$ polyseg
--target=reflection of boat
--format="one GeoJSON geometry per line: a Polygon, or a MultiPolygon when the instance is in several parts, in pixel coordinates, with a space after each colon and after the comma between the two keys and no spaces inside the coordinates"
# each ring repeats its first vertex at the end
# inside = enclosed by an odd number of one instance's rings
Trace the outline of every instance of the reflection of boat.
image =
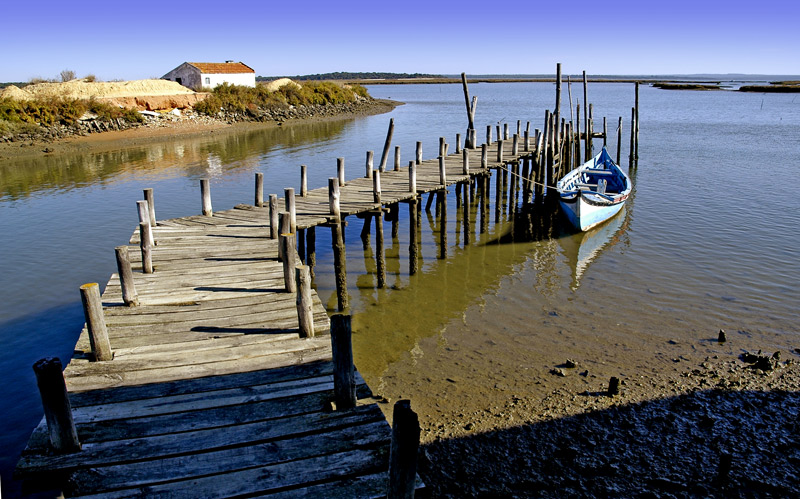
{"type": "Polygon", "coordinates": [[[614,245],[619,240],[626,217],[624,206],[619,213],[610,219],[608,223],[603,224],[587,231],[571,234],[565,234],[557,240],[561,246],[568,263],[572,271],[572,278],[571,289],[576,290],[580,284],[580,279],[590,264],[599,254],[604,249],[614,245]]]}
{"type": "Polygon", "coordinates": [[[585,231],[607,220],[620,211],[631,191],[631,181],[613,161],[604,147],[599,154],[579,167],[566,174],[557,184],[557,190],[560,196],[560,203],[562,210],[570,221],[578,230],[585,231]]]}

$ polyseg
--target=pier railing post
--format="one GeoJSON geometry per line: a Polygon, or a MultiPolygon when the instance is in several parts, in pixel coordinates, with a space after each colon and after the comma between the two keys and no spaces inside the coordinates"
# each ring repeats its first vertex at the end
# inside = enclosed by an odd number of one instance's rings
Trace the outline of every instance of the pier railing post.
{"type": "Polygon", "coordinates": [[[314,277],[314,269],[316,265],[316,226],[312,226],[308,228],[307,227],[305,236],[306,238],[306,263],[309,267],[310,275],[312,280],[314,277]]]}
{"type": "Polygon", "coordinates": [[[149,223],[139,223],[140,243],[140,247],[142,258],[142,269],[143,273],[153,273],[152,252],[152,241],[150,237],[149,223]]]}
{"type": "Polygon", "coordinates": [[[617,138],[616,165],[620,165],[621,158],[621,154],[622,132],[623,118],[620,116],[618,121],[617,138]]]}
{"type": "Polygon", "coordinates": [[[410,161],[408,169],[409,179],[409,193],[416,195],[416,165],[414,161],[410,161]]]}
{"type": "Polygon", "coordinates": [[[338,157],[337,160],[337,170],[338,186],[345,186],[345,168],[344,157],[338,157]]]}
{"type": "Polygon", "coordinates": [[[439,159],[439,177],[440,183],[442,186],[446,186],[446,173],[445,156],[440,154],[439,159]]]}
{"type": "Polygon", "coordinates": [[[329,184],[328,182],[329,192],[329,209],[331,214],[338,220],[340,217],[340,206],[339,201],[340,193],[338,179],[336,178],[329,178],[329,184]]]}
{"type": "Polygon", "coordinates": [[[422,142],[417,140],[416,144],[415,159],[416,165],[418,165],[423,161],[422,154],[422,142]]]}
{"type": "Polygon", "coordinates": [[[286,292],[291,293],[297,292],[297,287],[295,271],[296,264],[295,237],[295,233],[282,233],[280,237],[281,245],[283,256],[283,267],[284,283],[286,292]]]}
{"type": "Polygon", "coordinates": [[[481,169],[485,171],[488,167],[488,146],[485,142],[481,147],[481,169]]]}
{"type": "Polygon", "coordinates": [[[381,172],[385,172],[388,158],[388,154],[391,144],[394,128],[394,119],[391,117],[384,146],[382,153],[381,160],[378,168],[381,172]]]}
{"type": "Polygon", "coordinates": [[[498,139],[497,143],[498,147],[497,152],[497,159],[496,157],[497,162],[502,164],[503,162],[503,148],[504,142],[502,139],[498,139]]]}
{"type": "Polygon", "coordinates": [[[355,407],[357,401],[356,394],[355,371],[353,363],[351,317],[348,315],[336,314],[331,317],[331,339],[334,368],[334,398],[337,410],[345,410],[355,407]]]}
{"type": "Polygon", "coordinates": [[[254,204],[255,207],[259,207],[263,206],[263,173],[259,172],[255,172],[255,181],[254,204]]]}
{"type": "Polygon", "coordinates": [[[411,408],[410,400],[400,400],[395,403],[393,410],[393,416],[392,435],[390,451],[389,478],[389,489],[386,496],[390,499],[406,499],[413,498],[416,485],[416,475],[417,457],[419,445],[420,431],[418,416],[411,408]]]}
{"type": "Polygon", "coordinates": [[[116,246],[115,251],[118,272],[124,303],[128,306],[139,306],[138,296],[135,287],[131,265],[127,246],[116,246]]]}
{"type": "Polygon", "coordinates": [[[299,337],[314,337],[315,333],[313,315],[313,305],[311,283],[310,268],[306,265],[301,265],[296,267],[295,274],[297,293],[296,302],[298,316],[299,332],[299,337]]]}
{"type": "Polygon", "coordinates": [[[518,154],[519,148],[519,137],[518,133],[513,135],[512,144],[512,154],[515,160],[518,154]]]}
{"type": "Polygon", "coordinates": [[[81,447],[72,415],[71,405],[69,399],[63,374],[61,361],[54,357],[39,359],[33,366],[48,428],[49,441],[54,450],[59,453],[70,453],[80,451],[81,447]]]}
{"type": "Polygon", "coordinates": [[[202,214],[205,216],[213,216],[209,179],[201,179],[200,182],[202,202],[202,214]]]}
{"type": "Polygon", "coordinates": [[[491,144],[492,140],[492,127],[491,125],[487,125],[486,132],[486,144],[491,144]]]}
{"type": "Polygon", "coordinates": [[[303,164],[302,163],[301,167],[301,176],[300,197],[306,197],[308,193],[307,169],[307,165],[303,164]]]}
{"type": "Polygon", "coordinates": [[[112,361],[113,355],[109,341],[107,329],[104,317],[98,283],[87,283],[80,287],[81,298],[88,334],[93,355],[95,361],[112,361]]]}
{"type": "Polygon", "coordinates": [[[289,213],[290,217],[290,221],[289,232],[293,233],[296,232],[296,218],[295,197],[295,193],[294,188],[285,188],[285,210],[289,213]]]}
{"type": "Polygon", "coordinates": [[[152,188],[143,189],[144,198],[147,203],[149,212],[149,219],[151,227],[156,227],[157,225],[155,212],[154,201],[154,192],[152,188]]]}
{"type": "Polygon", "coordinates": [[[456,142],[455,153],[457,154],[461,152],[461,135],[460,133],[456,133],[456,142]]]}
{"type": "Polygon", "coordinates": [[[462,150],[462,173],[465,175],[469,175],[469,150],[466,148],[462,150]]]}
{"type": "Polygon", "coordinates": [[[278,244],[278,260],[282,262],[285,261],[285,246],[283,240],[285,237],[285,235],[291,232],[290,227],[291,225],[290,214],[286,212],[280,212],[279,214],[278,233],[279,231],[278,244]]]}
{"type": "Polygon", "coordinates": [[[366,161],[365,166],[366,170],[365,174],[365,178],[371,178],[373,169],[374,151],[366,151],[366,161]]]}
{"type": "Polygon", "coordinates": [[[278,209],[278,199],[277,194],[269,194],[269,208],[270,230],[270,239],[277,239],[279,234],[278,227],[279,222],[278,209]]]}
{"type": "Polygon", "coordinates": [[[380,204],[381,202],[381,171],[376,169],[373,173],[373,198],[374,202],[380,204]]]}
{"type": "Polygon", "coordinates": [[[139,200],[141,201],[137,201],[137,209],[138,213],[139,223],[143,223],[147,224],[148,236],[151,242],[156,243],[153,235],[151,222],[150,217],[148,202],[144,200],[139,200]]]}
{"type": "Polygon", "coordinates": [[[400,169],[401,153],[401,149],[399,145],[396,145],[394,151],[394,163],[393,167],[394,171],[399,171],[400,169]]]}

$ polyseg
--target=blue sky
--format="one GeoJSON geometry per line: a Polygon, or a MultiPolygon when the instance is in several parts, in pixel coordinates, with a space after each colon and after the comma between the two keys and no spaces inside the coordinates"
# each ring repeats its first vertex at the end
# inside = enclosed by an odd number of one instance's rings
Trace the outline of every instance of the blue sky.
{"type": "Polygon", "coordinates": [[[27,81],[33,77],[54,78],[64,69],[74,70],[79,77],[91,73],[104,80],[159,77],[184,61],[209,62],[240,60],[253,67],[258,75],[272,76],[344,71],[377,71],[449,74],[552,74],[560,61],[566,74],[674,74],[715,73],[800,74],[800,37],[796,34],[800,20],[800,2],[787,0],[750,2],[693,0],[560,2],[527,0],[446,2],[409,0],[401,2],[262,0],[191,2],[46,0],[42,2],[9,1],[2,7],[0,81],[27,81]]]}

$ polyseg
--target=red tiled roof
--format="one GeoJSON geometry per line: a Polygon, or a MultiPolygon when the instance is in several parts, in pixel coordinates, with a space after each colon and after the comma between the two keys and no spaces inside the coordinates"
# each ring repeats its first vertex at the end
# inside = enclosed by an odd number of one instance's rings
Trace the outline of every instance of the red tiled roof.
{"type": "Polygon", "coordinates": [[[202,74],[226,74],[249,73],[256,73],[253,69],[246,65],[240,62],[222,63],[203,63],[191,62],[189,64],[199,69],[202,74]]]}

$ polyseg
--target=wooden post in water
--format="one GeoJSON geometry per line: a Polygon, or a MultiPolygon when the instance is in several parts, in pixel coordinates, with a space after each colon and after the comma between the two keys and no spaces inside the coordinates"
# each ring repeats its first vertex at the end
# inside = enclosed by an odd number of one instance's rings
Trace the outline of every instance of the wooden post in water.
{"type": "Polygon", "coordinates": [[[345,166],[344,157],[337,157],[337,168],[338,186],[345,186],[345,166]]]}
{"type": "Polygon", "coordinates": [[[504,140],[500,139],[498,139],[497,144],[498,147],[496,161],[501,164],[503,163],[503,152],[504,140]]]}
{"type": "Polygon", "coordinates": [[[157,226],[155,211],[154,202],[154,192],[152,188],[143,189],[144,198],[147,203],[149,212],[149,221],[152,228],[157,226]]]}
{"type": "Polygon", "coordinates": [[[562,72],[561,63],[557,63],[556,72],[556,99],[554,111],[555,119],[556,123],[560,122],[561,116],[561,98],[562,76],[562,72]]]}
{"type": "Polygon", "coordinates": [[[446,186],[446,172],[445,161],[445,157],[443,154],[439,156],[439,179],[440,183],[442,186],[446,186]]]}
{"type": "Polygon", "coordinates": [[[491,144],[492,142],[492,127],[491,125],[487,125],[486,134],[486,144],[491,144]]]}
{"type": "Polygon", "coordinates": [[[587,149],[588,153],[586,156],[587,161],[594,156],[593,151],[593,136],[594,132],[593,115],[593,104],[590,103],[588,106],[588,117],[587,140],[587,149]]]}
{"type": "Polygon", "coordinates": [[[381,202],[381,181],[380,174],[381,174],[380,170],[375,170],[373,173],[373,198],[374,202],[380,204],[381,202]]]}
{"type": "Polygon", "coordinates": [[[98,361],[109,361],[113,359],[113,355],[109,341],[107,328],[103,312],[98,283],[87,283],[80,287],[81,298],[88,334],[93,355],[93,360],[98,361]]]}
{"type": "Polygon", "coordinates": [[[60,454],[78,452],[81,448],[73,418],[71,406],[63,374],[61,361],[55,357],[42,358],[32,365],[35,374],[45,416],[50,444],[55,451],[60,454]]]}
{"type": "Polygon", "coordinates": [[[417,140],[416,144],[415,159],[416,165],[418,165],[423,161],[422,152],[422,142],[417,140]]]}
{"type": "Polygon", "coordinates": [[[295,240],[296,235],[290,232],[288,233],[282,233],[280,237],[281,245],[283,256],[283,271],[285,291],[289,293],[294,293],[297,291],[296,272],[295,273],[296,263],[295,240]]]}
{"type": "Polygon", "coordinates": [[[400,169],[401,153],[401,149],[400,145],[396,145],[394,151],[394,163],[393,167],[394,171],[399,171],[400,169]]]}
{"type": "Polygon", "coordinates": [[[328,189],[329,187],[329,210],[332,216],[338,220],[340,217],[340,202],[339,204],[340,193],[338,179],[334,178],[329,178],[328,189]]]}
{"type": "Polygon", "coordinates": [[[311,279],[315,278],[314,277],[316,262],[316,247],[315,226],[311,226],[306,229],[306,263],[309,267],[311,279]]]}
{"type": "Polygon", "coordinates": [[[622,127],[623,119],[620,115],[618,123],[617,136],[617,142],[616,161],[617,165],[620,165],[621,155],[622,131],[622,127]]]}
{"type": "Polygon", "coordinates": [[[201,179],[200,182],[202,202],[202,214],[205,216],[213,216],[209,179],[201,179]]]}
{"type": "Polygon", "coordinates": [[[154,245],[155,241],[152,230],[152,226],[150,222],[150,217],[148,204],[146,200],[137,201],[137,208],[139,223],[143,223],[147,225],[148,238],[154,245]]]}
{"type": "Polygon", "coordinates": [[[639,155],[638,151],[639,137],[639,128],[640,124],[639,117],[639,83],[638,80],[635,84],[635,143],[634,162],[637,167],[639,155]]]}
{"type": "Polygon", "coordinates": [[[440,216],[439,230],[440,240],[440,252],[439,259],[446,259],[447,255],[447,228],[446,230],[447,216],[446,212],[447,208],[446,191],[443,189],[437,193],[437,203],[440,216]]]}
{"type": "Polygon", "coordinates": [[[495,184],[495,224],[498,224],[500,222],[501,210],[501,206],[502,202],[501,200],[502,176],[500,168],[496,169],[495,184]]]}
{"type": "Polygon", "coordinates": [[[338,311],[344,311],[348,306],[348,300],[346,278],[346,257],[339,201],[339,187],[337,178],[331,178],[329,181],[329,205],[333,220],[331,224],[334,261],[335,278],[337,293],[338,311]]]}
{"type": "Polygon", "coordinates": [[[300,169],[301,167],[301,174],[300,197],[306,197],[308,192],[307,169],[307,165],[301,164],[300,169]]]}
{"type": "Polygon", "coordinates": [[[635,144],[636,114],[636,110],[634,106],[631,115],[631,131],[630,140],[629,163],[629,172],[635,165],[635,144]]]}
{"type": "Polygon", "coordinates": [[[296,249],[298,256],[298,265],[303,264],[305,260],[305,240],[306,242],[305,233],[305,229],[301,229],[297,228],[296,231],[296,249]]]}
{"type": "MultiPolygon", "coordinates": [[[[386,284],[385,255],[384,246],[383,210],[379,207],[376,213],[373,217],[375,221],[376,239],[376,252],[377,274],[377,288],[384,288],[386,284]]],[[[380,173],[376,171],[375,173],[380,173]]]]}
{"type": "Polygon", "coordinates": [[[255,182],[254,205],[255,207],[259,207],[263,206],[263,173],[259,172],[255,172],[255,182]]]}
{"type": "Polygon", "coordinates": [[[419,267],[418,262],[419,249],[418,238],[419,225],[418,224],[417,212],[419,207],[416,196],[409,200],[409,221],[410,225],[409,234],[409,275],[413,275],[417,273],[419,267]]]}
{"type": "Polygon", "coordinates": [[[285,210],[289,213],[290,219],[289,232],[293,234],[296,232],[296,222],[295,193],[294,188],[285,188],[285,210]]]}
{"type": "Polygon", "coordinates": [[[142,256],[142,267],[143,273],[153,273],[152,254],[152,242],[149,236],[150,232],[148,223],[139,223],[140,241],[140,248],[142,256]]]}
{"type": "Polygon", "coordinates": [[[351,319],[350,315],[334,314],[331,318],[331,339],[334,368],[334,399],[337,410],[346,410],[355,407],[357,402],[355,375],[353,361],[351,319]]]}
{"type": "MultiPolygon", "coordinates": [[[[471,148],[475,146],[475,144],[471,142],[473,137],[472,132],[474,129],[474,117],[477,98],[473,99],[472,104],[470,104],[470,100],[466,75],[463,71],[461,75],[462,84],[465,100],[466,109],[468,118],[468,127],[466,135],[466,141],[465,148],[471,148]]],[[[461,145],[459,144],[457,148],[461,145]]]]}
{"type": "Polygon", "coordinates": [[[607,119],[604,115],[603,120],[603,147],[607,147],[607,137],[608,133],[607,124],[607,119]]]}
{"type": "Polygon", "coordinates": [[[410,400],[400,400],[395,403],[393,411],[393,421],[389,468],[389,489],[387,495],[388,499],[413,499],[416,486],[416,472],[420,433],[420,428],[417,414],[411,409],[410,400]]]}
{"type": "Polygon", "coordinates": [[[525,130],[524,135],[524,150],[525,152],[529,152],[530,148],[530,134],[529,130],[525,130]]]}
{"type": "Polygon", "coordinates": [[[468,185],[472,183],[468,181],[464,186],[463,193],[464,198],[462,204],[462,208],[463,212],[462,216],[463,224],[464,246],[466,247],[470,242],[470,191],[471,187],[468,185]]]}
{"type": "Polygon", "coordinates": [[[284,252],[285,248],[283,241],[285,234],[290,233],[290,229],[291,221],[290,214],[286,212],[280,212],[279,214],[278,233],[279,231],[278,246],[278,261],[284,262],[285,260],[284,252]]]}
{"type": "Polygon", "coordinates": [[[485,142],[481,147],[481,169],[485,171],[488,167],[488,146],[485,142]]]}
{"type": "Polygon", "coordinates": [[[518,154],[519,150],[519,140],[520,136],[518,134],[514,134],[513,136],[512,145],[512,155],[515,159],[518,154]]]}
{"type": "Polygon", "coordinates": [[[128,306],[139,306],[138,295],[136,291],[127,246],[116,246],[115,251],[118,272],[123,298],[123,302],[128,306]]]}
{"type": "Polygon", "coordinates": [[[278,229],[278,198],[276,194],[269,194],[269,208],[270,230],[270,239],[277,239],[279,234],[278,229]]]}
{"type": "Polygon", "coordinates": [[[385,172],[388,158],[388,154],[390,149],[394,128],[394,119],[392,117],[390,121],[386,139],[382,153],[381,160],[379,166],[379,171],[385,172]]]}
{"type": "Polygon", "coordinates": [[[576,103],[576,128],[577,134],[576,161],[576,165],[582,164],[581,157],[581,140],[580,117],[580,103],[576,103]]]}
{"type": "Polygon", "coordinates": [[[499,124],[497,124],[495,128],[496,128],[496,132],[497,140],[498,142],[502,140],[503,138],[503,136],[501,132],[501,125],[499,124]]]}
{"type": "Polygon", "coordinates": [[[416,165],[414,161],[410,161],[408,169],[409,179],[409,193],[416,195],[416,165]]]}
{"type": "Polygon", "coordinates": [[[373,165],[374,151],[366,151],[365,174],[365,178],[371,178],[373,169],[373,165]]]}
{"type": "Polygon", "coordinates": [[[465,148],[465,149],[462,150],[462,173],[465,175],[469,175],[469,150],[465,148]]]}
{"type": "Polygon", "coordinates": [[[298,316],[299,336],[303,338],[315,336],[314,322],[313,317],[313,306],[311,282],[310,269],[307,265],[299,265],[295,270],[296,287],[297,291],[296,303],[298,316]]]}
{"type": "Polygon", "coordinates": [[[589,114],[588,112],[589,106],[588,102],[587,77],[585,69],[583,72],[583,82],[584,104],[584,131],[586,135],[584,146],[584,156],[587,160],[592,157],[589,147],[590,146],[589,141],[589,114]]]}
{"type": "Polygon", "coordinates": [[[461,152],[461,135],[462,134],[458,133],[456,135],[456,144],[455,153],[457,154],[461,152]]]}

